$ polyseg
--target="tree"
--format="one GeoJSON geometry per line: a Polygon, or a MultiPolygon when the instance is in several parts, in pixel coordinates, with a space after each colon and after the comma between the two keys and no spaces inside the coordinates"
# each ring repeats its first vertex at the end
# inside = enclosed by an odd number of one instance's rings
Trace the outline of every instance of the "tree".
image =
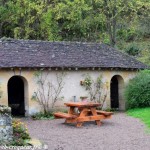
{"type": "Polygon", "coordinates": [[[32,99],[37,101],[42,107],[44,111],[44,114],[47,114],[54,106],[57,101],[62,99],[62,97],[60,97],[60,95],[64,85],[64,81],[63,81],[65,74],[64,72],[63,74],[63,72],[59,74],[57,72],[56,77],[57,78],[52,81],[49,80],[49,72],[45,73],[46,72],[36,72],[35,74],[36,82],[38,86],[37,90],[35,91],[33,96],[32,99]],[[56,83],[53,82],[55,81],[56,83]]]}
{"type": "Polygon", "coordinates": [[[134,15],[135,10],[134,7],[135,0],[95,0],[95,4],[96,2],[99,7],[98,12],[99,13],[103,14],[104,20],[104,22],[106,26],[106,32],[107,32],[109,36],[110,42],[111,45],[114,46],[116,45],[116,33],[120,23],[124,21],[129,22],[131,21],[134,15]]]}
{"type": "Polygon", "coordinates": [[[150,5],[149,0],[62,0],[43,0],[45,1],[37,0],[0,0],[0,36],[3,37],[3,36],[15,38],[30,39],[50,40],[51,41],[55,40],[59,41],[63,40],[72,41],[83,41],[102,42],[110,44],[114,47],[117,43],[117,40],[127,40],[121,37],[125,36],[129,34],[129,40],[134,40],[132,35],[138,31],[137,28],[147,37],[149,37],[149,21],[148,23],[150,17],[149,13],[150,9],[150,5]]]}

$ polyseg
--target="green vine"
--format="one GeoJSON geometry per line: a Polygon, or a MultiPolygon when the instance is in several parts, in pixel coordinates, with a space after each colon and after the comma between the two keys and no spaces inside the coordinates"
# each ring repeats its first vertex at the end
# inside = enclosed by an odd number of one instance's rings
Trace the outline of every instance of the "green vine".
{"type": "Polygon", "coordinates": [[[101,110],[106,100],[107,96],[108,89],[108,85],[107,83],[103,83],[102,80],[102,75],[99,75],[97,79],[96,80],[95,82],[89,74],[86,74],[85,77],[84,81],[83,79],[81,86],[82,85],[88,93],[90,98],[90,101],[92,101],[96,102],[101,103],[101,106],[100,108],[101,110]]]}

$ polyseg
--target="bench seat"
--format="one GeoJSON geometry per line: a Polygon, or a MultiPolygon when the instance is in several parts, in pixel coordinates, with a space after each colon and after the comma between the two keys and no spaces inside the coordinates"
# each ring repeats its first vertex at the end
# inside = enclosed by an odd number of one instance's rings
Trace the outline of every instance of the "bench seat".
{"type": "Polygon", "coordinates": [[[77,118],[77,116],[75,115],[70,114],[61,112],[57,112],[55,113],[54,114],[55,118],[59,119],[60,118],[73,119],[77,118]]]}
{"type": "MultiPolygon", "coordinates": [[[[113,112],[109,112],[100,110],[96,110],[97,114],[99,115],[103,115],[107,117],[110,116],[114,114],[113,112]]],[[[87,110],[89,111],[90,114],[91,112],[91,110],[87,110]]]]}
{"type": "Polygon", "coordinates": [[[114,114],[113,112],[110,112],[98,110],[97,111],[96,110],[97,114],[106,116],[110,116],[114,114]]]}

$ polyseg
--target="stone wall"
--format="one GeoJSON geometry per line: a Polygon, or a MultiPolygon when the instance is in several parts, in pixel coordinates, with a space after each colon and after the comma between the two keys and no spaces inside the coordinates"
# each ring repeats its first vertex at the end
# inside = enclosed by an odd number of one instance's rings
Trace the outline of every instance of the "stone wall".
{"type": "Polygon", "coordinates": [[[9,107],[0,105],[0,145],[11,141],[12,140],[13,132],[12,123],[11,112],[11,108],[9,107]]]}

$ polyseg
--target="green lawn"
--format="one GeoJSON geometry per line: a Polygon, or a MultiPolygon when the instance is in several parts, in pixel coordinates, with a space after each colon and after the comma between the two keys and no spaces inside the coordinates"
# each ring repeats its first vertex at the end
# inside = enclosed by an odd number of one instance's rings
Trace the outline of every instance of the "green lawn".
{"type": "Polygon", "coordinates": [[[144,122],[149,129],[150,129],[150,107],[146,108],[140,108],[128,110],[127,113],[128,115],[133,117],[138,118],[144,122]]]}

